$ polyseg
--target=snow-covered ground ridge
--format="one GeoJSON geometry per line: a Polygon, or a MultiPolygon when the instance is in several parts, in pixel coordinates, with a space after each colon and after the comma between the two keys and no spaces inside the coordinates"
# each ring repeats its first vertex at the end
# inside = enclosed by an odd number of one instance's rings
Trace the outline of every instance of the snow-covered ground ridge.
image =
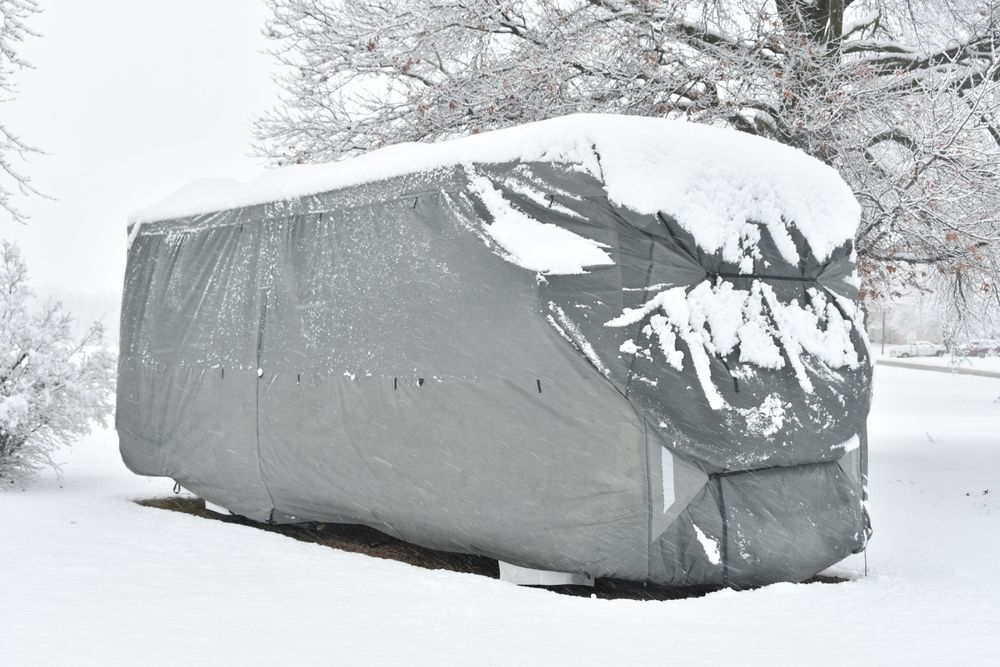
{"type": "Polygon", "coordinates": [[[544,161],[576,165],[603,181],[611,201],[641,214],[663,213],[674,217],[706,252],[721,252],[728,261],[743,262],[747,245],[760,237],[757,222],[769,231],[784,258],[794,265],[799,260],[787,226],[795,224],[820,262],[854,235],[861,211],[850,190],[833,169],[791,147],[732,130],[666,119],[602,114],[577,114],[437,143],[393,145],[359,157],[325,165],[296,165],[268,171],[252,182],[215,179],[193,183],[162,202],[134,213],[129,220],[138,224],[295,198],[418,172],[465,164],[544,161]]]}
{"type": "MultiPolygon", "coordinates": [[[[955,356],[948,354],[938,357],[919,357],[899,358],[877,353],[876,362],[901,363],[917,366],[924,366],[929,368],[953,370],[960,373],[969,370],[996,373],[1000,374],[1000,357],[983,357],[955,356]]],[[[878,350],[879,344],[872,345],[878,350]]]]}

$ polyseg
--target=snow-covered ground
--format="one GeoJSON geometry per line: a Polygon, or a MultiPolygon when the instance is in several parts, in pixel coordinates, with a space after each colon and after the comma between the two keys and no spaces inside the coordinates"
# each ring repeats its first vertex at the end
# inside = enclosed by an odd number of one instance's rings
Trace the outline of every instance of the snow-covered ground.
{"type": "Polygon", "coordinates": [[[846,560],[831,571],[856,580],[846,584],[776,585],[748,592],[722,591],[702,598],[662,602],[611,601],[566,597],[471,575],[426,570],[295,541],[273,533],[135,505],[130,499],[168,494],[173,482],[132,476],[119,461],[113,432],[98,433],[66,454],[64,479],[45,478],[27,491],[0,493],[0,665],[59,664],[334,664],[370,662],[509,664],[735,663],[744,664],[996,664],[1000,659],[1000,583],[997,564],[1000,542],[1000,380],[880,366],[876,379],[876,403],[870,424],[872,508],[875,534],[868,551],[868,577],[860,555],[846,560]]]}
{"type": "Polygon", "coordinates": [[[909,364],[918,364],[930,367],[955,369],[959,371],[964,370],[974,370],[1000,373],[1000,357],[975,357],[946,355],[939,357],[921,357],[899,358],[877,355],[877,361],[903,362],[909,364]]]}

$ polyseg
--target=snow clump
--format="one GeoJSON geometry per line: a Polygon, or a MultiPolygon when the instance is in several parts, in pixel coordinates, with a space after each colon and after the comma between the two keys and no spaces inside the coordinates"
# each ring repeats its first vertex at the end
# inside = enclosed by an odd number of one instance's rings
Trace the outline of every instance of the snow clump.
{"type": "Polygon", "coordinates": [[[718,389],[711,381],[710,356],[726,357],[738,349],[740,362],[776,370],[790,364],[802,389],[809,394],[815,390],[801,359],[805,353],[832,368],[856,368],[860,362],[851,337],[854,322],[849,313],[846,319],[835,302],[828,300],[824,292],[816,288],[807,288],[808,301],[804,306],[797,299],[787,304],[780,303],[771,286],[755,279],[748,290],[737,289],[733,284],[720,278],[714,283],[703,281],[688,291],[682,286],[663,290],[638,308],[625,308],[621,315],[605,323],[609,327],[626,327],[650,318],[643,331],[649,337],[655,337],[668,364],[677,370],[683,370],[684,353],[676,348],[678,339],[685,343],[694,369],[706,398],[713,409],[722,409],[726,404],[718,389]]]}

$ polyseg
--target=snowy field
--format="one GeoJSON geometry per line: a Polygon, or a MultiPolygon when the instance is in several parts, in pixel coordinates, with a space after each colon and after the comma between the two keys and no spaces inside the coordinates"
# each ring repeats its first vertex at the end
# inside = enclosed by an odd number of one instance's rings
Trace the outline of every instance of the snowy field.
{"type": "Polygon", "coordinates": [[[951,369],[959,371],[966,370],[973,370],[1000,373],[1000,357],[975,357],[946,355],[939,357],[924,357],[894,358],[887,356],[877,356],[878,361],[903,362],[909,364],[918,364],[930,367],[951,369]]]}
{"type": "Polygon", "coordinates": [[[996,664],[1000,659],[1000,501],[1000,380],[882,367],[877,369],[875,411],[870,422],[872,508],[875,534],[869,548],[867,578],[862,556],[851,557],[830,571],[855,580],[846,584],[776,585],[748,592],[721,591],[703,598],[661,602],[609,601],[561,596],[471,575],[432,571],[298,542],[276,534],[135,505],[130,499],[169,494],[172,481],[134,477],[119,463],[113,431],[96,434],[66,454],[63,481],[48,476],[27,491],[0,493],[0,594],[5,614],[0,626],[0,665],[349,664],[364,662],[420,664],[461,661],[476,664],[831,664],[862,661],[866,664],[996,664]]]}

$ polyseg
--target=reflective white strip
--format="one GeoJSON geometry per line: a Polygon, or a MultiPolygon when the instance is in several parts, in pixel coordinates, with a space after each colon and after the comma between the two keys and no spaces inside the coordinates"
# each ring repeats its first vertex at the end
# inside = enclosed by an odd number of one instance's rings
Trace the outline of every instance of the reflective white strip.
{"type": "Polygon", "coordinates": [[[671,452],[665,448],[661,448],[661,461],[662,479],[663,501],[663,512],[666,513],[673,504],[675,499],[674,484],[674,475],[673,456],[671,452]]]}

